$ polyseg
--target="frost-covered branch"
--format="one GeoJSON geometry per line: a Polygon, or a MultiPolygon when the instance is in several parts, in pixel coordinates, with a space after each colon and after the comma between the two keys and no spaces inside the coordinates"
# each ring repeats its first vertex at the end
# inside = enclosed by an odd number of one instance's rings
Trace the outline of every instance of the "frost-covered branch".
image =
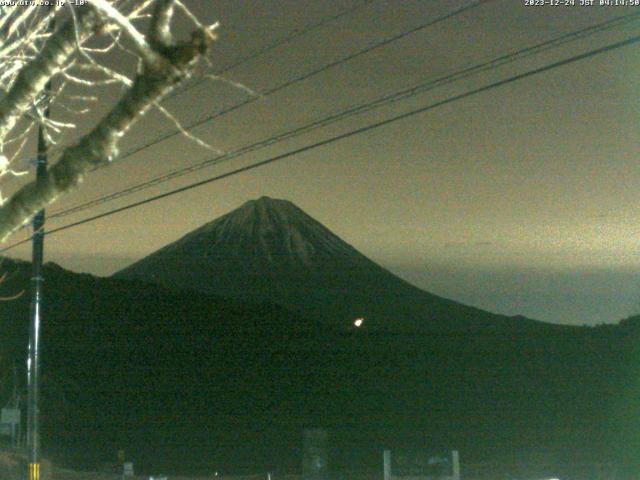
{"type": "Polygon", "coordinates": [[[40,83],[30,90],[16,79],[11,98],[20,99],[17,105],[4,99],[0,100],[0,140],[10,131],[12,126],[33,103],[53,74],[61,70],[78,44],[75,36],[84,34],[101,23],[118,25],[134,44],[142,66],[129,87],[115,106],[92,130],[75,144],[63,150],[57,163],[49,169],[47,178],[42,181],[29,183],[12,196],[0,209],[0,238],[4,240],[7,236],[29,220],[31,216],[77,185],[86,173],[101,165],[108,164],[117,154],[119,140],[143,114],[183,80],[191,75],[197,63],[206,53],[215,36],[217,24],[210,27],[199,26],[192,33],[190,40],[177,43],[172,43],[171,24],[173,9],[173,0],[157,0],[152,15],[149,30],[146,36],[142,36],[124,15],[114,15],[113,4],[102,0],[90,0],[97,10],[85,8],[76,15],[77,21],[55,32],[50,38],[41,54],[33,63],[37,63],[39,67],[27,66],[31,76],[37,77],[40,83]],[[2,110],[3,101],[6,107],[2,110]]]}
{"type": "Polygon", "coordinates": [[[132,41],[137,53],[144,62],[151,64],[159,61],[159,53],[155,51],[147,41],[144,35],[138,31],[125,15],[124,15],[107,0],[88,0],[100,13],[104,17],[116,23],[121,29],[132,41]]]}
{"type": "Polygon", "coordinates": [[[99,17],[94,10],[87,8],[81,8],[76,18],[68,20],[64,25],[50,36],[42,50],[33,61],[29,62],[21,69],[12,85],[5,95],[0,98],[0,147],[4,142],[4,140],[17,123],[41,96],[47,83],[58,73],[63,69],[77,48],[77,33],[84,39],[98,26],[99,17]]]}

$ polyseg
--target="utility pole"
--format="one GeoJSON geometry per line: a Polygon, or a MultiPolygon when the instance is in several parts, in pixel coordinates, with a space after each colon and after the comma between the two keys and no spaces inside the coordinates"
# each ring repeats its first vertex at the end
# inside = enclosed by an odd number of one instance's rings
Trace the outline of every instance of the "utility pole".
{"type": "MultiPolygon", "coordinates": [[[[29,480],[39,480],[40,453],[39,410],[40,364],[40,343],[41,327],[42,293],[44,280],[42,270],[44,250],[44,234],[45,212],[43,208],[34,216],[33,223],[32,270],[31,284],[32,290],[27,368],[28,391],[27,408],[27,446],[29,450],[29,480]]],[[[47,146],[42,124],[38,130],[38,149],[36,177],[38,182],[42,182],[47,176],[47,146]]],[[[45,105],[45,119],[49,114],[49,106],[45,105]]],[[[47,87],[46,96],[50,91],[47,87]]],[[[48,103],[48,97],[43,101],[48,103]]]]}
{"type": "MultiPolygon", "coordinates": [[[[40,362],[40,345],[43,277],[44,234],[45,210],[41,209],[35,216],[33,220],[32,263],[32,275],[31,279],[32,295],[30,310],[30,320],[27,371],[28,394],[27,403],[27,443],[29,463],[28,474],[28,480],[40,480],[40,423],[39,412],[40,362]]],[[[47,176],[48,147],[45,132],[46,126],[41,122],[38,129],[37,159],[36,182],[39,184],[45,180],[47,176]]],[[[44,119],[48,119],[50,115],[51,80],[46,85],[40,103],[44,119]]],[[[54,25],[51,19],[48,30],[53,31],[54,25]]]]}

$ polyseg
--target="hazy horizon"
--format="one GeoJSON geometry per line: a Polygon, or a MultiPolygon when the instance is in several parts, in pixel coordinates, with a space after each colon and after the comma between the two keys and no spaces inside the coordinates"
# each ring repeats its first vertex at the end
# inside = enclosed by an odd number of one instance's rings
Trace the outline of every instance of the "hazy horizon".
{"type": "MultiPolygon", "coordinates": [[[[595,325],[603,323],[616,323],[622,319],[640,312],[640,278],[635,267],[626,268],[597,265],[568,266],[561,268],[542,265],[526,265],[514,263],[488,263],[491,259],[488,255],[484,264],[461,254],[463,243],[447,246],[457,252],[448,260],[442,257],[431,258],[427,256],[412,259],[396,251],[382,251],[373,252],[334,231],[341,238],[380,265],[406,281],[428,292],[488,311],[512,316],[519,315],[552,323],[575,325],[595,325]]],[[[48,259],[71,271],[107,277],[152,253],[152,250],[135,257],[100,255],[79,256],[69,253],[48,259]]],[[[175,241],[190,232],[184,232],[176,237],[175,241]]],[[[490,245],[482,245],[486,250],[490,245]]]]}

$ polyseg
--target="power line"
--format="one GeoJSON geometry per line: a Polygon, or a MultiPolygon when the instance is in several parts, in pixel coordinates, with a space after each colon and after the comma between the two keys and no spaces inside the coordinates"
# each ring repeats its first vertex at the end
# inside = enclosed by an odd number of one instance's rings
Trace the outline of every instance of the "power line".
{"type": "MultiPolygon", "coordinates": [[[[214,75],[219,76],[224,74],[238,67],[258,58],[295,39],[302,36],[351,14],[372,3],[377,0],[362,0],[362,2],[332,15],[322,18],[318,21],[298,29],[293,30],[290,34],[276,40],[270,44],[258,50],[238,59],[230,64],[215,72],[214,75]]],[[[163,100],[167,100],[183,93],[205,82],[205,78],[175,90],[166,96],[163,100]]]]}
{"type": "MultiPolygon", "coordinates": [[[[472,2],[453,11],[384,39],[369,46],[296,77],[265,91],[244,100],[234,105],[207,115],[187,125],[164,134],[147,143],[135,147],[125,152],[118,157],[118,163],[141,151],[170,138],[180,135],[185,131],[191,130],[220,117],[237,110],[258,100],[264,98],[340,65],[420,31],[475,8],[496,0],[473,0],[472,2]]],[[[243,63],[244,58],[237,63],[226,68],[225,72],[243,63]]],[[[355,10],[354,8],[337,15],[336,19],[355,10]]],[[[266,47],[265,52],[285,42],[284,38],[281,43],[272,47],[266,47]]],[[[261,55],[257,52],[247,58],[255,58],[261,55]]],[[[103,167],[95,167],[93,171],[97,170],[103,167]]],[[[327,19],[323,24],[328,23],[331,19],[327,19]]],[[[191,88],[182,89],[181,93],[191,88]]]]}
{"type": "MultiPolygon", "coordinates": [[[[419,31],[456,16],[462,13],[495,0],[475,0],[469,4],[429,21],[382,40],[360,50],[297,77],[289,80],[271,89],[261,93],[259,97],[251,97],[235,105],[208,115],[184,127],[184,130],[191,130],[203,124],[232,112],[259,99],[265,97],[310,78],[334,67],[366,54],[374,50],[399,40],[419,31]]],[[[182,134],[183,130],[177,129],[155,139],[148,143],[137,146],[121,155],[118,160],[119,162],[137,153],[172,137],[182,134]]],[[[67,212],[54,211],[50,218],[56,217],[67,212]]]]}
{"type": "Polygon", "coordinates": [[[180,168],[121,190],[57,212],[50,216],[49,219],[65,216],[97,206],[171,180],[213,165],[219,164],[260,149],[287,140],[345,119],[425,92],[479,73],[491,70],[515,61],[556,48],[569,42],[584,38],[597,33],[635,21],[640,17],[640,12],[619,17],[569,33],[564,34],[543,42],[463,69],[457,72],[407,88],[343,110],[288,131],[240,148],[234,151],[185,167],[180,168]]]}
{"type": "MultiPolygon", "coordinates": [[[[288,43],[297,38],[305,35],[316,29],[320,28],[351,14],[376,1],[377,0],[362,0],[362,2],[332,15],[322,18],[316,22],[295,30],[285,36],[258,50],[240,58],[228,65],[214,72],[213,76],[221,76],[236,68],[260,57],[279,47],[288,43]]],[[[175,89],[162,99],[164,101],[171,99],[184,93],[207,81],[207,79],[202,78],[194,82],[175,89]]],[[[121,161],[139,150],[127,152],[120,157],[121,161]]],[[[54,152],[60,152],[64,147],[57,147],[54,152]]],[[[36,158],[32,158],[28,160],[35,162],[36,158]]],[[[158,142],[154,142],[149,145],[152,145],[158,142]]]]}
{"type": "MultiPolygon", "coordinates": [[[[345,56],[285,82],[224,109],[217,111],[191,123],[183,128],[188,131],[241,108],[258,100],[262,99],[296,84],[302,82],[333,68],[376,50],[436,24],[454,17],[465,12],[495,0],[475,0],[470,3],[453,11],[384,39],[362,49],[345,56]]],[[[160,136],[150,142],[133,148],[118,158],[119,162],[151,146],[178,135],[182,134],[183,130],[177,129],[160,136]]]]}
{"type": "MultiPolygon", "coordinates": [[[[377,129],[384,126],[424,113],[433,109],[465,99],[472,96],[492,90],[499,87],[573,63],[640,42],[640,35],[611,44],[540,67],[492,83],[404,113],[333,137],[301,147],[237,169],[203,180],[136,202],[62,226],[45,233],[49,235],[72,228],[162,199],[248,171],[324,146],[377,129]]],[[[27,239],[0,250],[3,253],[31,239],[27,239]]]]}

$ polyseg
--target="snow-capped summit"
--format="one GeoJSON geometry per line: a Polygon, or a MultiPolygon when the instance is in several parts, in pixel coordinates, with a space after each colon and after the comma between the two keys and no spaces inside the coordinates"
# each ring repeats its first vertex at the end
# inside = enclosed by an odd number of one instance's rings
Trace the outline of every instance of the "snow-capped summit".
{"type": "Polygon", "coordinates": [[[250,300],[275,302],[300,311],[334,325],[351,326],[355,319],[362,318],[367,328],[411,328],[442,329],[466,327],[482,327],[538,323],[524,319],[518,320],[493,314],[427,293],[404,281],[367,258],[289,201],[263,197],[247,202],[235,210],[203,226],[117,273],[115,277],[139,279],[173,288],[196,290],[250,300]]]}
{"type": "Polygon", "coordinates": [[[249,254],[258,256],[271,262],[290,262],[309,265],[319,258],[335,255],[342,256],[358,255],[357,251],[344,242],[292,203],[288,201],[263,196],[257,200],[248,201],[236,210],[194,231],[173,245],[178,246],[185,243],[190,243],[201,237],[203,241],[210,244],[208,251],[210,255],[217,256],[221,253],[245,256],[249,254]]]}

